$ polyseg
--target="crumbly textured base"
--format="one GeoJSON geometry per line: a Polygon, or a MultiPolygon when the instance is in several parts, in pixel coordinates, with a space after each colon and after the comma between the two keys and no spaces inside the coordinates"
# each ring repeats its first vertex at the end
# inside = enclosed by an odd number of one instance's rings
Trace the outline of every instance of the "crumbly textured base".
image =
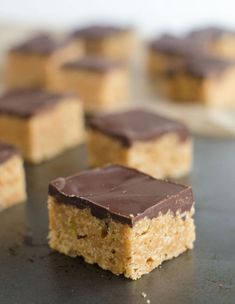
{"type": "Polygon", "coordinates": [[[217,41],[212,45],[211,50],[211,51],[214,55],[224,57],[222,58],[227,58],[234,59],[235,57],[235,41],[234,37],[231,37],[231,35],[223,35],[221,38],[217,39],[217,41]]]}
{"type": "MultiPolygon", "coordinates": [[[[86,54],[103,56],[112,59],[116,59],[129,60],[133,54],[135,48],[137,44],[137,40],[135,35],[134,33],[130,31],[131,32],[121,33],[118,35],[111,36],[107,38],[98,40],[84,40],[85,46],[86,54]]],[[[78,39],[76,40],[79,42],[82,40],[78,39]]]]}
{"type": "Polygon", "coordinates": [[[117,275],[123,274],[128,278],[135,280],[139,278],[144,274],[148,273],[160,265],[165,261],[178,256],[187,250],[193,248],[193,243],[195,239],[195,228],[193,218],[194,209],[183,214],[178,213],[175,216],[170,212],[152,219],[145,218],[136,223],[133,228],[125,224],[120,223],[110,219],[104,219],[102,220],[92,216],[89,209],[82,209],[69,205],[58,203],[53,197],[49,197],[48,201],[50,230],[49,237],[49,244],[51,248],[72,257],[83,256],[86,262],[92,264],[96,263],[102,268],[110,271],[117,275]]]}
{"type": "Polygon", "coordinates": [[[56,77],[52,77],[50,84],[50,89],[59,92],[64,92],[71,91],[76,92],[83,102],[85,111],[90,112],[109,111],[122,108],[128,103],[130,90],[129,87],[129,77],[127,69],[116,69],[112,71],[106,73],[102,73],[82,70],[66,69],[61,68],[56,77]]]}
{"type": "Polygon", "coordinates": [[[134,168],[153,176],[157,178],[175,177],[176,178],[185,175],[190,171],[192,164],[192,141],[190,138],[185,141],[180,141],[177,133],[169,133],[160,137],[158,139],[146,141],[137,141],[129,148],[125,147],[116,139],[105,135],[100,132],[92,130],[89,130],[88,135],[88,148],[90,165],[94,167],[99,167],[110,163],[114,163],[134,168]]]}
{"type": "Polygon", "coordinates": [[[76,99],[66,99],[60,102],[54,107],[38,114],[29,119],[24,119],[14,116],[0,115],[0,138],[5,141],[15,145],[20,148],[25,159],[33,163],[39,163],[55,156],[67,149],[72,147],[83,141],[84,133],[82,108],[80,102],[76,99]]]}
{"type": "Polygon", "coordinates": [[[23,165],[23,161],[19,155],[15,155],[0,165],[0,211],[9,207],[17,204],[22,202],[26,200],[25,177],[23,165]]]}
{"type": "Polygon", "coordinates": [[[183,61],[183,57],[174,55],[169,55],[154,51],[150,49],[148,52],[147,57],[147,69],[151,77],[162,77],[166,76],[168,71],[174,67],[180,65],[183,61]]]}
{"type": "Polygon", "coordinates": [[[235,68],[230,68],[219,77],[205,78],[198,78],[191,75],[179,72],[178,74],[171,78],[167,80],[168,84],[167,88],[167,92],[171,99],[176,101],[191,102],[195,102],[210,106],[235,106],[235,94],[234,90],[235,74],[235,68]]]}
{"type": "Polygon", "coordinates": [[[83,46],[73,43],[71,43],[63,48],[59,49],[52,54],[47,56],[40,55],[32,53],[13,52],[9,52],[7,59],[6,70],[6,85],[8,89],[34,87],[47,88],[48,77],[51,77],[52,74],[56,73],[58,66],[67,60],[72,60],[80,56],[83,52],[83,46]]]}

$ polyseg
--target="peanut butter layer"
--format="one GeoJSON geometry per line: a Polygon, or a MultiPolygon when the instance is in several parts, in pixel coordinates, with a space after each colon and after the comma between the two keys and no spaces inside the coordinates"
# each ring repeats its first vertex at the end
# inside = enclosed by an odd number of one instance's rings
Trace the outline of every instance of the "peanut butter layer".
{"type": "Polygon", "coordinates": [[[121,61],[109,59],[102,57],[94,56],[90,56],[88,57],[84,57],[75,61],[69,62],[64,64],[61,68],[65,69],[82,70],[103,73],[111,71],[115,69],[124,67],[124,65],[121,61]]]}
{"type": "Polygon", "coordinates": [[[90,128],[101,132],[107,135],[115,138],[121,141],[123,145],[127,146],[131,146],[135,141],[145,141],[157,138],[167,133],[175,133],[179,134],[181,140],[183,141],[189,137],[189,133],[187,129],[184,124],[178,122],[158,115],[144,110],[139,110],[138,109],[119,113],[93,116],[89,121],[88,124],[90,128]]]}
{"type": "Polygon", "coordinates": [[[121,166],[117,165],[111,165],[102,168],[85,171],[69,177],[63,178],[59,178],[51,182],[49,186],[49,195],[55,198],[57,202],[64,204],[69,204],[81,209],[89,208],[92,215],[98,218],[112,218],[118,222],[125,223],[131,226],[135,225],[139,220],[146,217],[151,219],[156,217],[160,214],[166,214],[169,210],[172,214],[181,213],[191,210],[194,201],[191,187],[156,179],[139,171],[121,166]]]}

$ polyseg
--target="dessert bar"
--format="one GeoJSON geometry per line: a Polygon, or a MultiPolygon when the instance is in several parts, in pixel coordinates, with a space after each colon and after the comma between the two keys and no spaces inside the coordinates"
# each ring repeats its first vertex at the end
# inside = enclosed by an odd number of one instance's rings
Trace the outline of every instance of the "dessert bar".
{"type": "Polygon", "coordinates": [[[20,90],[8,92],[0,97],[0,139],[15,145],[20,148],[26,160],[34,163],[38,163],[51,158],[67,149],[75,146],[83,140],[83,113],[80,101],[76,97],[71,94],[59,94],[51,93],[39,90],[20,90]]]}
{"type": "Polygon", "coordinates": [[[122,274],[128,278],[135,280],[159,266],[163,262],[178,256],[187,250],[192,249],[195,238],[195,229],[193,217],[194,211],[194,201],[191,187],[155,179],[134,169],[131,169],[116,165],[81,172],[69,177],[56,179],[50,183],[48,203],[50,232],[49,237],[49,243],[51,248],[72,257],[83,256],[86,262],[92,264],[96,263],[101,267],[118,275],[122,274]]]}
{"type": "Polygon", "coordinates": [[[153,176],[158,178],[173,177],[179,177],[185,175],[190,171],[192,163],[192,139],[185,125],[179,122],[165,118],[149,111],[137,109],[127,111],[118,113],[102,115],[94,115],[88,122],[89,129],[88,132],[88,148],[90,164],[95,167],[111,163],[115,163],[135,168],[153,176]]]}
{"type": "Polygon", "coordinates": [[[21,155],[18,149],[13,146],[0,141],[0,211],[12,206],[20,203],[26,200],[25,177],[23,162],[21,155]]]}

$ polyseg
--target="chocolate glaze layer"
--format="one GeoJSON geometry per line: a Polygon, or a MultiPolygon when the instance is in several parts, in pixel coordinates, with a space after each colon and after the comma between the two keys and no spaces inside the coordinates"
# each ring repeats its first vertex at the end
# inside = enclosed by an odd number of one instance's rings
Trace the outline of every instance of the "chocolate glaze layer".
{"type": "Polygon", "coordinates": [[[90,56],[91,57],[86,57],[79,59],[75,61],[65,63],[62,67],[62,68],[67,69],[89,70],[91,71],[103,73],[118,68],[123,67],[124,65],[121,61],[113,60],[102,57],[98,57],[90,56]]]}
{"type": "Polygon", "coordinates": [[[52,108],[58,103],[62,101],[67,95],[63,95],[52,93],[47,92],[39,90],[18,90],[12,91],[6,93],[0,97],[0,114],[14,115],[18,116],[22,118],[28,118],[32,116],[36,115],[41,112],[52,108]]]}
{"type": "Polygon", "coordinates": [[[188,73],[196,77],[201,78],[207,77],[209,76],[213,76],[217,77],[224,73],[223,72],[232,67],[235,68],[235,62],[231,60],[205,56],[193,56],[195,57],[188,58],[180,65],[174,67],[167,72],[168,77],[174,76],[174,75],[179,73],[179,71],[188,73]]]}
{"type": "Polygon", "coordinates": [[[13,156],[19,154],[20,154],[19,150],[14,146],[0,141],[0,164],[3,163],[13,156]]]}
{"type": "Polygon", "coordinates": [[[145,217],[152,219],[160,214],[159,213],[165,214],[170,210],[174,215],[178,212],[182,213],[191,209],[194,203],[194,201],[191,187],[156,179],[136,170],[117,165],[112,165],[101,168],[81,172],[75,175],[65,178],[59,178],[53,181],[49,185],[49,195],[55,198],[58,203],[69,204],[77,207],[81,209],[90,208],[92,215],[99,218],[111,218],[122,223],[132,226],[137,222],[145,217]]]}
{"type": "Polygon", "coordinates": [[[191,38],[198,41],[205,42],[209,42],[207,43],[213,42],[220,38],[224,35],[231,35],[235,37],[235,31],[224,28],[213,26],[209,26],[207,27],[199,28],[192,31],[188,33],[187,37],[191,38]]]}
{"type": "Polygon", "coordinates": [[[79,38],[81,38],[91,40],[97,40],[106,38],[111,36],[116,35],[130,31],[131,29],[127,27],[120,27],[112,25],[93,25],[85,27],[84,27],[80,29],[76,30],[72,33],[72,37],[79,38]]]}
{"type": "Polygon", "coordinates": [[[91,117],[88,121],[88,126],[92,129],[99,131],[107,135],[115,138],[122,142],[123,145],[127,147],[131,146],[135,141],[145,141],[157,138],[167,133],[177,133],[182,141],[186,140],[190,136],[188,130],[185,125],[181,123],[158,115],[154,113],[149,112],[145,110],[136,109],[124,112],[111,114],[99,115],[91,117]]]}
{"type": "Polygon", "coordinates": [[[39,34],[35,36],[28,39],[22,43],[14,47],[9,51],[13,52],[34,53],[42,55],[47,55],[51,53],[57,49],[67,44],[69,40],[57,41],[48,35],[46,34],[39,34]]]}
{"type": "Polygon", "coordinates": [[[191,39],[183,38],[181,38],[167,34],[164,34],[159,38],[150,42],[149,46],[151,50],[169,55],[182,56],[190,56],[198,54],[199,52],[202,53],[205,51],[191,39]]]}

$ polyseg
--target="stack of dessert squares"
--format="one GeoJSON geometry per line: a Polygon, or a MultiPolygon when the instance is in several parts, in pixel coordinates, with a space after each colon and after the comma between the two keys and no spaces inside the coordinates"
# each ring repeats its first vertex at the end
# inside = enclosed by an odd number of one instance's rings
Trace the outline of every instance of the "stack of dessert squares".
{"type": "MultiPolygon", "coordinates": [[[[132,279],[137,279],[160,265],[164,261],[171,259],[192,248],[195,240],[194,207],[194,199],[191,187],[167,180],[181,177],[188,174],[192,167],[193,142],[189,130],[181,123],[140,108],[122,109],[128,104],[130,92],[130,65],[138,44],[136,32],[131,28],[108,25],[93,25],[76,30],[63,39],[58,39],[46,34],[39,34],[10,49],[6,59],[6,89],[0,98],[0,208],[3,209],[26,200],[25,178],[23,159],[34,164],[39,164],[83,142],[87,142],[87,151],[92,169],[77,173],[67,177],[60,177],[50,182],[48,199],[49,221],[49,244],[51,248],[72,257],[81,256],[89,263],[95,263],[117,275],[121,274],[132,279]],[[88,114],[85,125],[84,114],[88,114]]],[[[199,100],[205,104],[216,103],[229,103],[229,98],[234,97],[230,85],[235,74],[233,61],[227,59],[231,54],[231,47],[235,48],[234,33],[208,30],[191,32],[186,38],[178,38],[168,35],[150,43],[148,47],[148,69],[151,76],[164,78],[169,85],[171,96],[178,100],[199,100]]]]}

